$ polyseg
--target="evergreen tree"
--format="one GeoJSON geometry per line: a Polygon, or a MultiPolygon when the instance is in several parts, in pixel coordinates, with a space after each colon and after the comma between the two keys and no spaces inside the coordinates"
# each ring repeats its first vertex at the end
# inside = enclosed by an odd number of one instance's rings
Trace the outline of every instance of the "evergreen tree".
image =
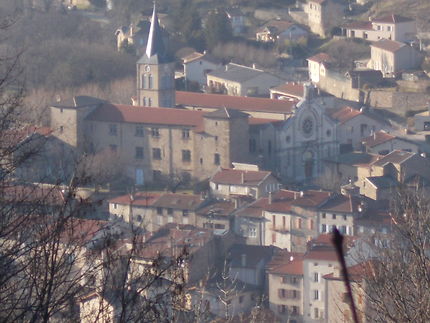
{"type": "Polygon", "coordinates": [[[211,12],[208,17],[205,26],[204,32],[205,36],[206,44],[209,49],[213,49],[217,44],[223,42],[227,42],[232,39],[233,36],[231,24],[224,10],[216,10],[211,12]]]}

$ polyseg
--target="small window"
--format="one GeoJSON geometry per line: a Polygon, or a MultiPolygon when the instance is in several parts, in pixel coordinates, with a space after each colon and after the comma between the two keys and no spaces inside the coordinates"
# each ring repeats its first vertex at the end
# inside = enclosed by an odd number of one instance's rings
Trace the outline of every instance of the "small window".
{"type": "Polygon", "coordinates": [[[161,171],[157,170],[153,170],[153,179],[154,181],[159,180],[161,179],[162,175],[161,171]]]}
{"type": "Polygon", "coordinates": [[[314,282],[319,282],[319,274],[318,273],[314,273],[314,282]]]}
{"type": "Polygon", "coordinates": [[[144,148],[142,147],[136,147],[135,150],[135,158],[138,159],[143,159],[144,157],[144,148]]]}
{"type": "Polygon", "coordinates": [[[157,207],[157,213],[158,215],[162,215],[163,213],[163,208],[161,207],[157,207]]]}
{"type": "Polygon", "coordinates": [[[189,215],[189,211],[188,210],[184,210],[183,209],[182,214],[184,217],[188,217],[189,215]]]}
{"type": "Polygon", "coordinates": [[[64,132],[64,127],[62,126],[61,125],[59,130],[61,134],[62,133],[64,132]]]}
{"type": "Polygon", "coordinates": [[[170,215],[174,214],[173,213],[173,209],[172,208],[168,208],[167,210],[167,214],[170,215]]]}
{"type": "Polygon", "coordinates": [[[331,130],[327,130],[326,133],[327,137],[330,137],[331,135],[331,130]]]}
{"type": "Polygon", "coordinates": [[[244,296],[239,296],[239,304],[242,304],[244,300],[244,296]]]}
{"type": "Polygon", "coordinates": [[[347,215],[343,215],[343,220],[347,221],[345,220],[347,220],[347,215]]]}
{"type": "Polygon", "coordinates": [[[319,309],[318,308],[314,308],[314,318],[317,319],[319,318],[319,309]]]}
{"type": "Polygon", "coordinates": [[[319,290],[314,290],[314,300],[319,300],[319,290]]]}
{"type": "Polygon", "coordinates": [[[336,214],[332,214],[332,219],[336,219],[336,214]]]}
{"type": "Polygon", "coordinates": [[[143,137],[144,135],[144,127],[141,125],[137,125],[135,128],[135,136],[139,137],[143,137]]]}
{"type": "Polygon", "coordinates": [[[117,136],[117,125],[115,124],[110,124],[109,127],[109,135],[113,136],[117,136]]]}
{"type": "Polygon", "coordinates": [[[153,148],[152,151],[153,159],[156,160],[161,160],[161,149],[159,148],[153,148]]]}
{"type": "Polygon", "coordinates": [[[117,209],[117,203],[114,203],[113,206],[114,209],[117,209]]]}
{"type": "Polygon", "coordinates": [[[322,213],[322,218],[325,219],[326,217],[326,213],[322,213]]]}
{"type": "Polygon", "coordinates": [[[160,137],[159,128],[151,128],[151,133],[152,137],[156,138],[160,137]]]}
{"type": "Polygon", "coordinates": [[[216,153],[214,155],[214,164],[216,165],[220,165],[220,154],[216,153]]]}
{"type": "Polygon", "coordinates": [[[190,162],[191,160],[191,151],[189,150],[182,150],[182,161],[185,162],[190,162]]]}
{"type": "Polygon", "coordinates": [[[290,136],[286,136],[286,142],[289,143],[290,143],[291,139],[291,137],[290,136]]]}
{"type": "Polygon", "coordinates": [[[189,129],[182,129],[182,139],[189,139],[190,136],[189,129]]]}
{"type": "Polygon", "coordinates": [[[327,232],[327,228],[326,224],[322,224],[322,228],[321,231],[322,233],[326,233],[327,232]]]}

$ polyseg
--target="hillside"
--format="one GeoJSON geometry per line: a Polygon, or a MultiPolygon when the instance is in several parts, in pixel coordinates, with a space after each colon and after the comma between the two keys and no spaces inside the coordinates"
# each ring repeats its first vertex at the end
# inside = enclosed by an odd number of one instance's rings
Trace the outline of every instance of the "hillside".
{"type": "Polygon", "coordinates": [[[370,8],[368,12],[368,16],[378,16],[393,13],[412,18],[415,18],[417,21],[418,31],[421,32],[425,31],[428,32],[430,31],[430,0],[372,0],[373,4],[370,8]]]}

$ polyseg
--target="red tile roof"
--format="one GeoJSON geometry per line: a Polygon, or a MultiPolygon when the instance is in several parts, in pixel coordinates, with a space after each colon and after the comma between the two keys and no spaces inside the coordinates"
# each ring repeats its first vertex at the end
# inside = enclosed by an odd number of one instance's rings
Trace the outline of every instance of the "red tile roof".
{"type": "Polygon", "coordinates": [[[304,84],[302,83],[292,82],[288,82],[286,83],[271,89],[274,91],[279,92],[297,97],[303,97],[304,93],[304,84]]]}
{"type": "Polygon", "coordinates": [[[59,187],[46,187],[34,185],[13,185],[9,186],[2,186],[0,200],[6,202],[13,202],[17,204],[30,204],[34,203],[37,204],[50,205],[52,206],[57,205],[62,205],[64,202],[64,196],[59,187]]]}
{"type": "MultiPolygon", "coordinates": [[[[303,192],[303,196],[299,196],[298,196],[296,201],[294,202],[294,206],[307,207],[316,207],[318,206],[329,198],[331,194],[330,192],[320,191],[309,190],[303,192]]],[[[301,195],[301,191],[300,194],[301,195]]]]}
{"type": "Polygon", "coordinates": [[[160,207],[176,209],[187,210],[194,210],[202,204],[203,200],[200,195],[189,194],[181,193],[164,193],[152,203],[152,207],[160,207]]]}
{"type": "Polygon", "coordinates": [[[105,103],[99,107],[87,117],[89,120],[109,122],[121,122],[140,123],[151,124],[170,125],[193,126],[197,126],[202,123],[205,112],[199,111],[192,111],[184,109],[149,107],[143,107],[105,103]]]}
{"type": "Polygon", "coordinates": [[[363,139],[362,142],[365,146],[370,147],[374,147],[378,145],[389,141],[396,138],[396,137],[384,131],[380,131],[376,132],[372,135],[368,137],[363,139]]]}
{"type": "Polygon", "coordinates": [[[161,193],[147,192],[136,192],[133,196],[133,200],[131,199],[131,195],[129,194],[124,195],[113,198],[109,200],[109,203],[123,204],[128,205],[133,201],[133,205],[142,206],[151,206],[154,201],[161,195],[161,193]]]}
{"type": "Polygon", "coordinates": [[[403,47],[407,46],[406,44],[392,40],[384,39],[379,40],[379,41],[371,43],[371,46],[385,50],[393,53],[397,51],[403,47]]]}
{"type": "Polygon", "coordinates": [[[278,32],[279,33],[280,33],[286,30],[292,26],[293,25],[295,25],[295,23],[293,22],[282,20],[271,20],[258,29],[257,32],[263,32],[266,27],[269,28],[276,28],[278,32]]]}
{"type": "Polygon", "coordinates": [[[342,124],[354,118],[362,113],[361,111],[354,109],[348,106],[345,106],[328,115],[333,119],[341,124],[342,124]]]}
{"type": "Polygon", "coordinates": [[[397,15],[393,14],[392,14],[390,15],[389,15],[378,17],[372,19],[372,22],[383,23],[398,23],[414,21],[413,19],[397,15]]]}
{"type": "Polygon", "coordinates": [[[268,271],[270,274],[289,275],[303,275],[303,258],[304,254],[300,253],[294,253],[282,250],[277,256],[276,255],[273,259],[268,265],[268,271]]]}
{"type": "MultiPolygon", "coordinates": [[[[73,244],[82,244],[88,242],[94,238],[97,233],[101,232],[108,222],[107,221],[95,220],[76,218],[69,218],[65,224],[63,233],[61,231],[60,239],[62,243],[73,244]]],[[[57,230],[57,226],[53,226],[53,230],[57,230]]]]}
{"type": "Polygon", "coordinates": [[[338,257],[334,247],[323,246],[320,246],[313,248],[305,254],[305,259],[315,260],[332,261],[338,261],[338,257]]]}
{"type": "Polygon", "coordinates": [[[243,185],[258,185],[272,173],[268,171],[253,171],[230,169],[221,169],[212,176],[211,181],[218,184],[243,185]]]}
{"type": "Polygon", "coordinates": [[[264,98],[245,97],[216,94],[210,94],[190,92],[176,91],[176,104],[178,105],[208,108],[225,108],[238,110],[246,112],[256,111],[261,112],[268,112],[289,114],[293,113],[293,111],[296,101],[286,101],[264,98]]]}
{"type": "Polygon", "coordinates": [[[311,61],[312,61],[320,63],[327,63],[332,61],[332,59],[328,54],[324,53],[319,53],[315,55],[311,57],[310,57],[306,60],[311,61]]]}
{"type": "Polygon", "coordinates": [[[361,201],[358,197],[341,195],[337,195],[331,198],[322,205],[321,204],[320,210],[326,211],[346,213],[353,213],[358,212],[358,206],[360,205],[361,201]]]}
{"type": "Polygon", "coordinates": [[[372,26],[372,22],[368,21],[356,21],[349,24],[345,25],[345,28],[350,29],[371,30],[373,30],[372,26]]]}

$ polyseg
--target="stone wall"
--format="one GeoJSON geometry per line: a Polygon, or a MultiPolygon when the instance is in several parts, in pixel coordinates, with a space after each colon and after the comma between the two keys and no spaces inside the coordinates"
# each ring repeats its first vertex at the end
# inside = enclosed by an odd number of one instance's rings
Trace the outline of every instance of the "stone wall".
{"type": "Polygon", "coordinates": [[[424,93],[406,92],[394,92],[379,90],[372,90],[369,94],[369,102],[370,106],[377,108],[390,109],[394,113],[401,115],[406,115],[407,111],[421,111],[426,109],[428,101],[430,100],[430,95],[424,93]]]}
{"type": "Polygon", "coordinates": [[[360,89],[353,89],[351,85],[351,81],[342,74],[331,71],[326,70],[326,75],[324,76],[320,75],[320,81],[317,86],[322,90],[339,98],[352,101],[359,102],[360,100],[360,89]]]}

